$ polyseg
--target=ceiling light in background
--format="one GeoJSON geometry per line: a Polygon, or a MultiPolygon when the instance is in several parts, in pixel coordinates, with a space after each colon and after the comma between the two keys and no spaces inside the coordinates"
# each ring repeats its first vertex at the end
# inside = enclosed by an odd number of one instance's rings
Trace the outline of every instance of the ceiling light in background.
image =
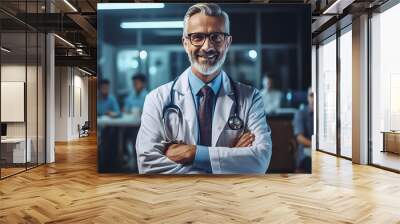
{"type": "Polygon", "coordinates": [[[69,0],[63,0],[74,12],[78,12],[78,10],[69,2],[67,1],[69,0]]]}
{"type": "Polygon", "coordinates": [[[257,56],[257,51],[255,50],[249,50],[248,54],[251,59],[255,59],[257,56]]]}
{"type": "Polygon", "coordinates": [[[97,10],[110,10],[137,9],[149,9],[164,8],[166,4],[162,3],[99,3],[97,6],[97,10]]]}
{"type": "Polygon", "coordinates": [[[147,55],[147,51],[143,50],[141,52],[140,50],[139,57],[143,60],[145,60],[146,59],[148,54],[147,55]]]}
{"type": "Polygon", "coordinates": [[[7,53],[10,53],[12,51],[4,47],[1,47],[1,51],[3,51],[7,53]]]}
{"type": "Polygon", "coordinates": [[[73,48],[75,48],[75,45],[74,45],[70,42],[60,36],[56,34],[53,35],[58,38],[60,40],[69,46],[73,48]]]}
{"type": "Polygon", "coordinates": [[[183,21],[153,21],[151,22],[122,22],[120,25],[121,28],[126,29],[157,29],[176,28],[183,28],[183,21]]]}

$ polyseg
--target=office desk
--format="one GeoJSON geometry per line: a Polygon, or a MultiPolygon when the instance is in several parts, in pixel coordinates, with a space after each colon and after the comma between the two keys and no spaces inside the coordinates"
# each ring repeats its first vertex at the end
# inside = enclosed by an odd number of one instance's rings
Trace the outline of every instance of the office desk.
{"type": "Polygon", "coordinates": [[[31,160],[31,146],[32,142],[30,138],[26,139],[27,140],[25,143],[25,139],[26,138],[7,138],[5,139],[1,139],[1,147],[2,152],[1,154],[3,158],[1,159],[5,159],[6,163],[21,163],[30,162],[31,160]],[[25,152],[25,148],[26,143],[27,142],[28,143],[25,152]]]}
{"type": "Polygon", "coordinates": [[[293,133],[292,120],[293,122],[293,113],[289,114],[272,114],[267,116],[267,121],[271,129],[272,147],[272,152],[271,159],[267,173],[291,173],[295,172],[296,168],[295,158],[297,151],[297,143],[293,133]]]}
{"type": "Polygon", "coordinates": [[[102,116],[97,119],[97,123],[98,131],[97,129],[98,159],[98,171],[103,173],[116,172],[121,172],[136,173],[138,172],[135,146],[137,133],[140,126],[140,116],[135,116],[131,114],[124,114],[120,117],[116,118],[111,118],[107,116],[102,116]]]}
{"type": "Polygon", "coordinates": [[[383,135],[383,148],[382,152],[390,152],[398,154],[400,154],[400,131],[384,131],[380,133],[384,134],[383,135]]]}
{"type": "Polygon", "coordinates": [[[97,125],[100,126],[105,127],[109,126],[114,127],[122,126],[123,127],[131,126],[135,127],[136,126],[140,126],[140,116],[136,116],[131,114],[124,114],[120,117],[114,118],[112,118],[108,116],[102,116],[98,117],[97,121],[97,125]]]}

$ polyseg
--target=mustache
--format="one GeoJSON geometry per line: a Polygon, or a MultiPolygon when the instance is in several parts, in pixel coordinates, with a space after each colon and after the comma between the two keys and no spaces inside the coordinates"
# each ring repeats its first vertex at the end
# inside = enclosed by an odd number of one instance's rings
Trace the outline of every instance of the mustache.
{"type": "Polygon", "coordinates": [[[195,55],[197,56],[208,57],[212,57],[216,55],[219,55],[219,52],[214,49],[209,49],[211,50],[204,51],[200,51],[195,55]]]}

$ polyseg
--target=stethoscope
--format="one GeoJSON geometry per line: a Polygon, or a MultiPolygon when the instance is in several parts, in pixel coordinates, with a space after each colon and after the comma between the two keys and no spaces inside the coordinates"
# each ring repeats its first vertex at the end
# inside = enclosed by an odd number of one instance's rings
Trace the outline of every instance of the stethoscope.
{"type": "MultiPolygon", "coordinates": [[[[164,127],[164,133],[167,143],[175,143],[177,139],[179,132],[180,125],[183,123],[183,115],[181,109],[175,104],[174,97],[174,87],[179,77],[179,75],[173,82],[172,86],[170,90],[170,103],[166,105],[163,109],[163,118],[162,116],[164,127]],[[168,134],[167,127],[170,123],[168,120],[172,114],[176,114],[178,118],[178,122],[179,122],[176,134],[171,133],[171,135],[168,134]]],[[[244,124],[243,120],[238,116],[239,107],[237,95],[237,90],[235,84],[231,78],[231,77],[227,76],[230,82],[231,87],[234,94],[234,100],[235,106],[233,115],[230,116],[228,120],[228,126],[233,130],[239,130],[243,128],[244,124]]]]}

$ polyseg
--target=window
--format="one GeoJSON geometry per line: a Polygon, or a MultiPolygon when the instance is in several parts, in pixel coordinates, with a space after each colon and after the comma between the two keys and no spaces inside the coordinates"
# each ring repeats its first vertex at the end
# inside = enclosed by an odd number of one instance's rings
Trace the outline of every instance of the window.
{"type": "Polygon", "coordinates": [[[372,155],[371,154],[373,164],[386,167],[393,169],[400,170],[400,141],[400,105],[399,101],[400,89],[400,66],[398,54],[400,51],[400,31],[398,28],[398,23],[400,20],[400,3],[382,13],[374,15],[371,19],[371,23],[372,35],[371,39],[372,43],[371,56],[372,61],[371,86],[371,109],[370,114],[372,123],[371,125],[372,155]]]}
{"type": "Polygon", "coordinates": [[[352,158],[352,37],[351,26],[350,29],[345,31],[340,37],[340,150],[341,156],[352,158]]]}

